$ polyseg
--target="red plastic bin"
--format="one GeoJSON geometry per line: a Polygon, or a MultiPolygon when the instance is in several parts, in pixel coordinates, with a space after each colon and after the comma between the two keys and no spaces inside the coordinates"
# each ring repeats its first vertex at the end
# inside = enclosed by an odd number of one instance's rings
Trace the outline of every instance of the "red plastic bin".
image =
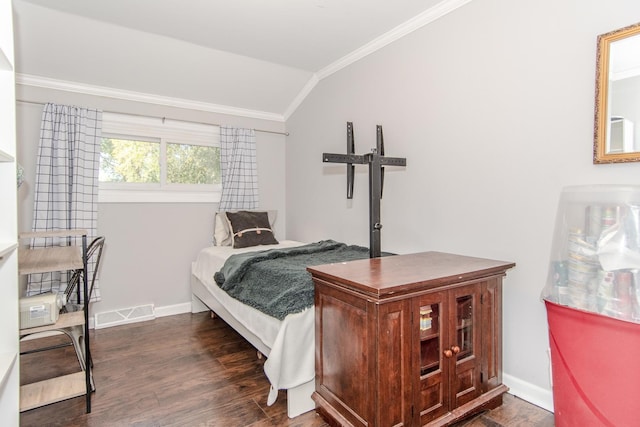
{"type": "Polygon", "coordinates": [[[549,337],[551,349],[555,425],[560,427],[565,426],[609,426],[613,427],[640,426],[640,415],[637,408],[640,403],[640,324],[620,320],[563,306],[545,300],[549,327],[549,337]]]}

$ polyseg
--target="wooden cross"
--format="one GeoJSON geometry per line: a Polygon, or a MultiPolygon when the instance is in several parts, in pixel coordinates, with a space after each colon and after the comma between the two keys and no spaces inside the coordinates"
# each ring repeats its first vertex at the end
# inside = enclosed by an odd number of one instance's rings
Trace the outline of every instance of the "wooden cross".
{"type": "Polygon", "coordinates": [[[380,221],[380,202],[382,197],[384,178],[384,166],[406,166],[406,158],[384,157],[384,147],[382,126],[377,125],[377,137],[376,148],[370,153],[362,155],[355,155],[355,150],[353,126],[353,122],[347,122],[347,154],[341,154],[323,153],[323,162],[328,163],[347,163],[347,199],[353,199],[353,193],[355,164],[369,164],[369,211],[370,233],[370,258],[381,257],[381,231],[382,225],[380,221]]]}

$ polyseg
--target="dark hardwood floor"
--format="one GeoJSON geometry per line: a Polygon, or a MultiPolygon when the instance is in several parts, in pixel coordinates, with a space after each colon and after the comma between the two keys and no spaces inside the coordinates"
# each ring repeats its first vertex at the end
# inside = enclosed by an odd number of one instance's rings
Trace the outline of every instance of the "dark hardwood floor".
{"type": "MultiPolygon", "coordinates": [[[[266,402],[269,385],[262,368],[264,361],[257,359],[255,349],[220,319],[211,319],[207,313],[173,315],[145,322],[92,331],[91,340],[96,388],[92,401],[92,412],[86,415],[84,396],[21,413],[21,426],[155,426],[242,427],[284,426],[317,427],[328,425],[312,411],[290,420],[286,412],[286,394],[281,392],[276,403],[269,407],[266,402]]],[[[554,425],[553,414],[510,395],[506,395],[504,404],[498,408],[457,424],[458,427],[500,426],[521,426],[550,427],[554,425]]],[[[27,383],[80,370],[72,346],[61,349],[21,356],[21,383],[27,383]]],[[[62,337],[51,337],[38,341],[40,347],[45,340],[50,343],[62,341],[62,337]]],[[[36,342],[24,342],[23,349],[32,348],[36,342]]]]}

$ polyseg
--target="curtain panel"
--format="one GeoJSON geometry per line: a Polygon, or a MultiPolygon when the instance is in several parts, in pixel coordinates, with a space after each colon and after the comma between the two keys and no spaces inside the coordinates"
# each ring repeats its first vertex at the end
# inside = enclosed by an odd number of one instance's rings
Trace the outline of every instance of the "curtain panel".
{"type": "Polygon", "coordinates": [[[220,153],[222,181],[222,192],[219,210],[256,209],[259,205],[256,151],[255,130],[220,126],[220,141],[221,149],[220,153]]]}
{"type": "MultiPolygon", "coordinates": [[[[86,229],[88,233],[88,245],[97,234],[98,182],[101,136],[102,114],[101,110],[47,103],[43,111],[39,147],[36,166],[36,176],[34,196],[33,231],[43,231],[73,229],[86,229]]],[[[64,292],[68,278],[64,271],[29,275],[27,287],[27,296],[52,291],[64,292]]],[[[34,239],[31,244],[33,248],[56,245],[81,244],[61,239],[34,239]]],[[[97,283],[91,299],[95,301],[101,299],[97,283]]],[[[88,277],[92,277],[93,266],[90,262],[88,277]]]]}

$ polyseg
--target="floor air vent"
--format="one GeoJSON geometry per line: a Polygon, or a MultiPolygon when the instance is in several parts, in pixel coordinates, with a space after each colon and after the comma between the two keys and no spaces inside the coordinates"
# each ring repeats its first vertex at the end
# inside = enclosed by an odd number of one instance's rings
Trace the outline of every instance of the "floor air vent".
{"type": "Polygon", "coordinates": [[[97,329],[114,326],[143,321],[155,319],[154,306],[151,304],[111,311],[109,312],[97,313],[95,316],[95,329],[97,329]]]}

